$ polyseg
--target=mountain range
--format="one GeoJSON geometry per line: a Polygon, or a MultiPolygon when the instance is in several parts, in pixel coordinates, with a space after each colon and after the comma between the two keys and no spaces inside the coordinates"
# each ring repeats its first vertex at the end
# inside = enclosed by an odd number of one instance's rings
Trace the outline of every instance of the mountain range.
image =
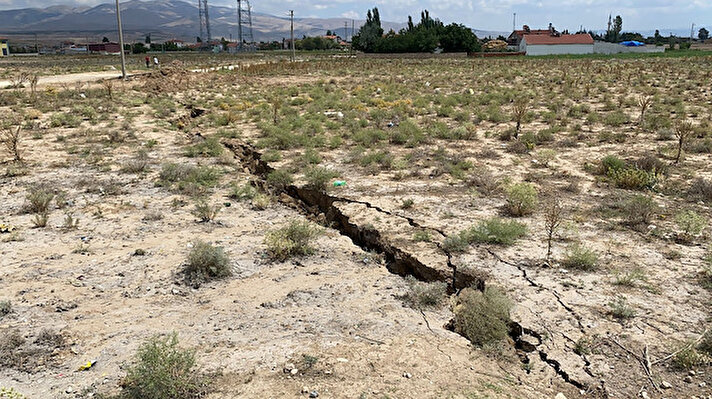
{"type": "MultiPolygon", "coordinates": [[[[116,16],[114,2],[91,7],[54,6],[45,8],[30,8],[0,11],[0,35],[28,39],[38,35],[43,40],[55,39],[82,41],[96,41],[105,36],[116,41],[116,16]]],[[[132,0],[121,3],[123,29],[127,41],[141,40],[150,33],[154,40],[177,38],[193,42],[199,33],[198,10],[197,5],[179,0],[132,0]]],[[[287,16],[276,16],[252,11],[253,36],[256,41],[281,40],[290,36],[290,22],[287,16]]],[[[344,26],[346,22],[349,39],[351,35],[352,20],[344,18],[294,18],[295,37],[323,35],[329,30],[336,31],[339,35],[344,36],[344,26]]],[[[209,6],[211,31],[213,38],[237,36],[237,7],[209,6]]],[[[405,26],[405,23],[389,22],[381,22],[385,30],[398,30],[405,26]]],[[[479,37],[492,36],[509,33],[499,32],[474,31],[479,37]]],[[[354,24],[357,30],[365,21],[356,20],[354,24]]]]}

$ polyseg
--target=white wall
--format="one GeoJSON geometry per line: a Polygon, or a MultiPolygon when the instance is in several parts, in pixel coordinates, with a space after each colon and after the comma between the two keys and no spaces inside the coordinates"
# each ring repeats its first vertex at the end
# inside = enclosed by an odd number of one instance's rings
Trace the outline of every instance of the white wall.
{"type": "Polygon", "coordinates": [[[598,54],[606,54],[629,53],[653,53],[664,52],[664,46],[647,45],[640,47],[629,47],[614,43],[610,43],[606,42],[596,41],[594,44],[594,52],[598,54]]]}
{"type": "Polygon", "coordinates": [[[529,45],[523,44],[521,51],[526,51],[527,56],[555,55],[570,54],[593,54],[593,44],[567,44],[545,45],[529,45]]]}

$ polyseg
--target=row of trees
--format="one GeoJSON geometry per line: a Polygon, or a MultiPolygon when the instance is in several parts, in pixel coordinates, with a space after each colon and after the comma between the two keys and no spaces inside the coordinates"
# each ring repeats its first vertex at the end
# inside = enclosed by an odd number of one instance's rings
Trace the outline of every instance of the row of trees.
{"type": "Polygon", "coordinates": [[[385,35],[381,23],[378,7],[368,11],[366,22],[352,39],[352,45],[354,49],[370,53],[432,52],[439,47],[446,52],[480,51],[480,43],[473,31],[463,25],[454,23],[446,26],[438,20],[431,18],[427,9],[421,13],[421,21],[417,24],[413,23],[412,17],[408,16],[408,26],[397,33],[392,30],[385,35]]]}

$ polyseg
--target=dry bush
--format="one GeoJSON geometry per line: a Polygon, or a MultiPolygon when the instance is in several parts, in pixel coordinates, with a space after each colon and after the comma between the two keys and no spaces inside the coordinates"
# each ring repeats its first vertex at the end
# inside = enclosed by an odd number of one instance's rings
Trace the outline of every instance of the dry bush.
{"type": "Polygon", "coordinates": [[[307,255],[311,254],[315,251],[311,244],[318,236],[322,234],[322,230],[306,221],[292,220],[284,227],[268,232],[265,238],[268,253],[272,259],[282,261],[286,260],[294,256],[307,255]]]}
{"type": "Polygon", "coordinates": [[[232,275],[232,271],[230,259],[224,251],[223,247],[218,247],[202,241],[196,241],[188,256],[187,262],[183,270],[187,280],[195,285],[205,281],[227,277],[232,275]]]}
{"type": "Polygon", "coordinates": [[[8,153],[12,156],[14,161],[19,163],[23,163],[22,154],[20,148],[22,125],[18,123],[16,126],[10,126],[0,129],[0,141],[6,149],[8,153]]]}
{"type": "Polygon", "coordinates": [[[416,280],[413,276],[407,276],[405,280],[408,286],[408,291],[402,298],[405,303],[409,306],[416,309],[421,309],[437,307],[441,305],[446,294],[447,288],[447,284],[443,282],[424,282],[416,280]]]}
{"type": "Polygon", "coordinates": [[[509,214],[516,217],[532,214],[538,205],[538,194],[536,189],[531,183],[518,183],[510,185],[506,190],[507,196],[507,202],[506,209],[509,214]]]}
{"type": "Polygon", "coordinates": [[[487,286],[484,292],[470,288],[464,289],[460,294],[453,310],[454,316],[454,327],[455,331],[470,340],[474,345],[482,347],[492,345],[505,339],[509,334],[510,312],[512,304],[502,289],[494,286],[487,286]]]}
{"type": "Polygon", "coordinates": [[[166,337],[155,336],[142,344],[137,351],[133,364],[127,369],[127,374],[121,383],[122,391],[115,399],[193,399],[206,396],[210,380],[200,372],[196,363],[194,351],[179,348],[177,334],[174,333],[166,337]]]}
{"type": "Polygon", "coordinates": [[[564,209],[561,203],[558,199],[553,199],[545,206],[544,217],[545,232],[547,239],[547,249],[546,260],[549,261],[551,254],[552,244],[554,236],[563,222],[564,214],[564,209]]]}

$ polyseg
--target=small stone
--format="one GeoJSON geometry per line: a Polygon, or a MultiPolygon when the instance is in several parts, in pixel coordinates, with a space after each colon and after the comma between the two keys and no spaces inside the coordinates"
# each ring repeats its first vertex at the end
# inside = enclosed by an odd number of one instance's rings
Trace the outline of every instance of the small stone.
{"type": "Polygon", "coordinates": [[[298,374],[299,370],[295,368],[294,368],[290,370],[291,375],[295,375],[298,374]]]}
{"type": "Polygon", "coordinates": [[[73,389],[70,385],[70,387],[67,387],[65,391],[65,393],[69,394],[73,393],[73,389]]]}
{"type": "Polygon", "coordinates": [[[696,374],[697,373],[693,370],[689,370],[688,375],[691,376],[695,376],[696,374]]]}
{"type": "Polygon", "coordinates": [[[641,393],[641,397],[644,399],[648,399],[650,398],[647,392],[646,391],[642,391],[641,393]]]}
{"type": "Polygon", "coordinates": [[[670,389],[672,388],[672,384],[670,382],[666,381],[663,380],[661,383],[661,387],[664,389],[670,389]]]}
{"type": "Polygon", "coordinates": [[[692,378],[691,376],[687,376],[682,380],[687,383],[691,383],[692,382],[692,378]]]}
{"type": "Polygon", "coordinates": [[[408,379],[412,378],[412,374],[407,372],[406,371],[403,375],[403,377],[407,378],[408,379]]]}
{"type": "Polygon", "coordinates": [[[302,394],[306,394],[309,393],[309,388],[307,386],[303,386],[301,392],[302,394]]]}
{"type": "Polygon", "coordinates": [[[283,371],[286,375],[287,374],[291,372],[291,370],[295,368],[294,364],[290,363],[286,363],[283,369],[283,371]]]}
{"type": "Polygon", "coordinates": [[[699,385],[699,387],[703,388],[706,387],[706,382],[700,382],[699,385]]]}
{"type": "Polygon", "coordinates": [[[336,361],[339,362],[345,363],[349,362],[349,360],[345,358],[336,358],[336,361]]]}
{"type": "Polygon", "coordinates": [[[311,391],[309,394],[309,398],[317,398],[319,397],[319,393],[316,391],[311,391]]]}
{"type": "Polygon", "coordinates": [[[560,392],[561,393],[557,393],[557,396],[556,394],[555,399],[567,399],[565,395],[564,394],[560,392]]]}

